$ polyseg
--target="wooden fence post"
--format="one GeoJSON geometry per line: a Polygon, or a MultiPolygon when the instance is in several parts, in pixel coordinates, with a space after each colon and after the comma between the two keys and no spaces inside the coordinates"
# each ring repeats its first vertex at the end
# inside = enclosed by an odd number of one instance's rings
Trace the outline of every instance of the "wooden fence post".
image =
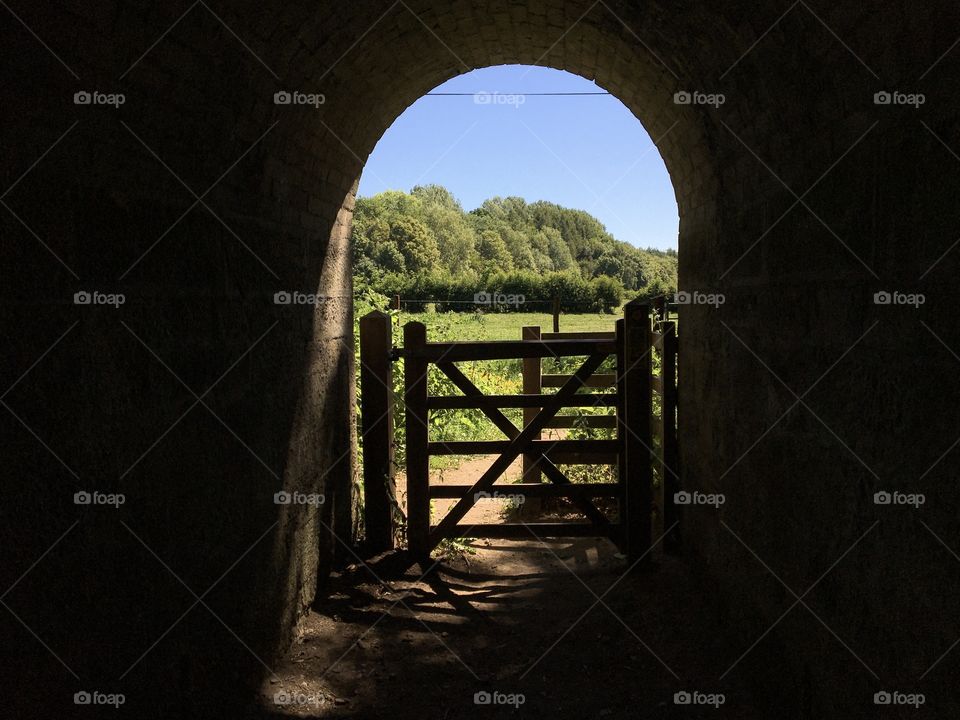
{"type": "MultiPolygon", "coordinates": [[[[529,394],[538,395],[542,393],[541,379],[542,375],[541,357],[531,357],[522,359],[522,391],[525,395],[529,394]]],[[[522,461],[523,475],[523,483],[542,483],[542,477],[538,462],[539,456],[524,454],[522,461]]],[[[522,331],[522,340],[528,340],[539,341],[541,337],[541,330],[539,326],[523,326],[522,331]]],[[[537,514],[542,504],[540,498],[528,498],[522,509],[528,514],[537,514]]],[[[530,423],[539,412],[539,408],[523,408],[523,423],[524,427],[530,423]]],[[[540,440],[542,436],[539,432],[534,439],[540,440]]]]}
{"type": "Polygon", "coordinates": [[[623,449],[626,471],[625,485],[626,503],[626,516],[625,529],[627,554],[631,563],[646,555],[644,564],[649,564],[652,539],[652,463],[650,449],[652,445],[651,430],[651,330],[649,305],[636,301],[626,304],[623,330],[623,369],[620,373],[626,424],[623,449]]]}
{"type": "Polygon", "coordinates": [[[364,483],[364,521],[367,550],[371,555],[394,549],[393,500],[396,496],[393,469],[394,453],[392,364],[389,356],[391,347],[391,317],[383,312],[372,311],[360,319],[361,407],[364,483]]]}
{"type": "MultiPolygon", "coordinates": [[[[676,367],[678,355],[678,339],[675,322],[663,322],[662,327],[663,337],[661,369],[662,387],[661,403],[663,424],[661,476],[664,488],[664,527],[669,528],[679,522],[679,509],[674,501],[675,493],[680,492],[677,411],[677,394],[676,367]]],[[[680,529],[678,525],[669,531],[664,539],[664,550],[676,551],[680,543],[680,529]]]]}
{"type": "Polygon", "coordinates": [[[554,334],[560,332],[560,296],[554,296],[552,300],[553,329],[554,334]]]}
{"type": "Polygon", "coordinates": [[[409,322],[404,327],[404,349],[405,417],[406,441],[408,545],[411,555],[418,560],[428,558],[430,549],[429,537],[430,525],[429,470],[429,456],[426,451],[428,439],[428,388],[427,379],[429,363],[417,354],[426,346],[426,326],[418,322],[409,322]]]}
{"type": "Polygon", "coordinates": [[[653,299],[654,323],[657,324],[668,319],[666,311],[666,296],[661,296],[653,299]]]}
{"type": "Polygon", "coordinates": [[[626,366],[624,359],[624,318],[615,321],[616,355],[617,400],[616,413],[616,437],[620,442],[620,451],[617,462],[618,502],[618,514],[619,534],[616,542],[621,551],[626,551],[627,535],[627,504],[626,481],[627,477],[625,444],[626,428],[626,412],[624,402],[624,373],[626,366]]]}

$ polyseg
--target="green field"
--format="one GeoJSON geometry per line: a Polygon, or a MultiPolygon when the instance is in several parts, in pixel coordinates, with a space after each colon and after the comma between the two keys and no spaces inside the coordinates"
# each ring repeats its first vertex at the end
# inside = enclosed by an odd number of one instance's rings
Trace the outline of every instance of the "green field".
{"type": "MultiPolygon", "coordinates": [[[[547,313],[408,313],[400,311],[395,314],[398,328],[407,322],[418,321],[426,324],[428,341],[497,340],[521,340],[521,329],[525,326],[539,326],[543,332],[553,332],[553,316],[547,313]]],[[[560,332],[595,331],[614,331],[616,322],[623,314],[588,313],[584,314],[560,314],[560,332]]]]}

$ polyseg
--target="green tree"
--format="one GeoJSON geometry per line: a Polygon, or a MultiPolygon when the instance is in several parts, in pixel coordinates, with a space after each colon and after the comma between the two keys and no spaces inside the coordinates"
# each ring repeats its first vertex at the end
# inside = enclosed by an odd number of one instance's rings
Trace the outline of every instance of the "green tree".
{"type": "Polygon", "coordinates": [[[484,276],[500,271],[510,271],[513,267],[513,260],[507,245],[499,234],[491,230],[482,232],[478,238],[477,249],[481,263],[481,271],[484,276]]]}
{"type": "Polygon", "coordinates": [[[390,238],[404,258],[407,270],[415,273],[429,270],[439,265],[440,255],[436,240],[424,223],[413,217],[399,217],[390,224],[390,238]]]}
{"type": "Polygon", "coordinates": [[[676,291],[677,257],[676,250],[641,249],[617,240],[589,213],[542,201],[530,203],[519,197],[492,197],[467,214],[449,190],[438,185],[416,186],[411,192],[389,191],[356,200],[352,234],[352,248],[356,278],[375,291],[455,300],[482,283],[502,282],[531,297],[559,294],[569,302],[608,308],[624,290],[644,296],[661,291],[676,291]],[[592,283],[605,277],[615,282],[592,283]]]}

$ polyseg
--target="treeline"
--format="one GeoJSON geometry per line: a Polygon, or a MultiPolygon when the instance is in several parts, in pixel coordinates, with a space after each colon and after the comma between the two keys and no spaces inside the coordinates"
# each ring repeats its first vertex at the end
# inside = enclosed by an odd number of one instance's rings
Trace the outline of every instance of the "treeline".
{"type": "Polygon", "coordinates": [[[434,304],[438,311],[476,309],[488,309],[494,311],[549,311],[553,297],[561,298],[564,312],[614,312],[624,301],[625,295],[623,286],[614,278],[600,276],[587,280],[574,271],[554,272],[539,274],[529,271],[514,270],[506,273],[493,273],[481,282],[473,272],[456,275],[437,273],[422,273],[414,275],[389,274],[380,281],[378,291],[392,298],[398,295],[407,302],[405,309],[422,312],[427,304],[434,304]]]}
{"type": "Polygon", "coordinates": [[[526,301],[543,301],[559,295],[566,307],[599,310],[615,309],[626,299],[671,293],[676,291],[677,261],[676,251],[643,250],[615,239],[591,214],[542,201],[528,203],[521,198],[493,198],[467,213],[449,191],[439,185],[417,186],[409,193],[390,191],[356,201],[353,229],[354,270],[357,284],[389,296],[398,295],[407,300],[445,300],[453,310],[456,303],[468,303],[484,293],[525,296],[526,301]]]}

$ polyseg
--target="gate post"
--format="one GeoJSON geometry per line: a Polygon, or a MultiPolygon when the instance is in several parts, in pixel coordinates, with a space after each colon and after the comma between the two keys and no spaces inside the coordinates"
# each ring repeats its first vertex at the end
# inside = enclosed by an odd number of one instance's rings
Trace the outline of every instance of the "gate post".
{"type": "Polygon", "coordinates": [[[389,355],[391,346],[391,317],[383,312],[372,311],[360,319],[361,405],[362,436],[363,442],[364,518],[366,549],[372,555],[394,549],[393,500],[396,496],[393,469],[394,454],[393,441],[394,436],[392,366],[389,355]]]}
{"type": "MultiPolygon", "coordinates": [[[[666,529],[679,522],[679,507],[674,503],[675,493],[680,492],[677,414],[677,397],[676,367],[678,355],[678,340],[675,322],[664,322],[662,326],[663,337],[661,373],[662,383],[661,407],[663,424],[661,477],[664,485],[664,525],[666,529]]],[[[664,550],[676,551],[680,543],[680,529],[678,525],[668,532],[664,540],[664,550]]]]}
{"type": "MultiPolygon", "coordinates": [[[[526,395],[538,395],[542,393],[541,379],[542,375],[541,357],[522,358],[522,392],[526,395]]],[[[542,477],[538,462],[539,456],[524,453],[522,461],[522,482],[527,483],[542,483],[542,477]]],[[[541,330],[539,326],[523,326],[522,331],[522,340],[541,340],[541,330]]],[[[522,508],[527,514],[537,514],[540,509],[541,502],[540,498],[529,498],[522,508]]],[[[528,425],[538,414],[540,408],[523,408],[523,426],[528,425]]],[[[542,435],[538,433],[535,439],[540,439],[542,435]]]]}
{"type": "Polygon", "coordinates": [[[633,301],[626,305],[623,329],[623,367],[620,373],[621,390],[626,423],[623,435],[623,453],[625,464],[625,542],[629,562],[635,562],[649,553],[652,541],[652,511],[651,412],[652,408],[651,387],[651,329],[649,304],[633,301]]]}
{"type": "Polygon", "coordinates": [[[427,453],[428,433],[427,381],[428,363],[421,354],[426,344],[426,326],[418,322],[410,322],[404,325],[404,368],[407,487],[407,534],[410,553],[417,559],[426,559],[429,555],[430,504],[429,491],[429,457],[427,453]]]}

